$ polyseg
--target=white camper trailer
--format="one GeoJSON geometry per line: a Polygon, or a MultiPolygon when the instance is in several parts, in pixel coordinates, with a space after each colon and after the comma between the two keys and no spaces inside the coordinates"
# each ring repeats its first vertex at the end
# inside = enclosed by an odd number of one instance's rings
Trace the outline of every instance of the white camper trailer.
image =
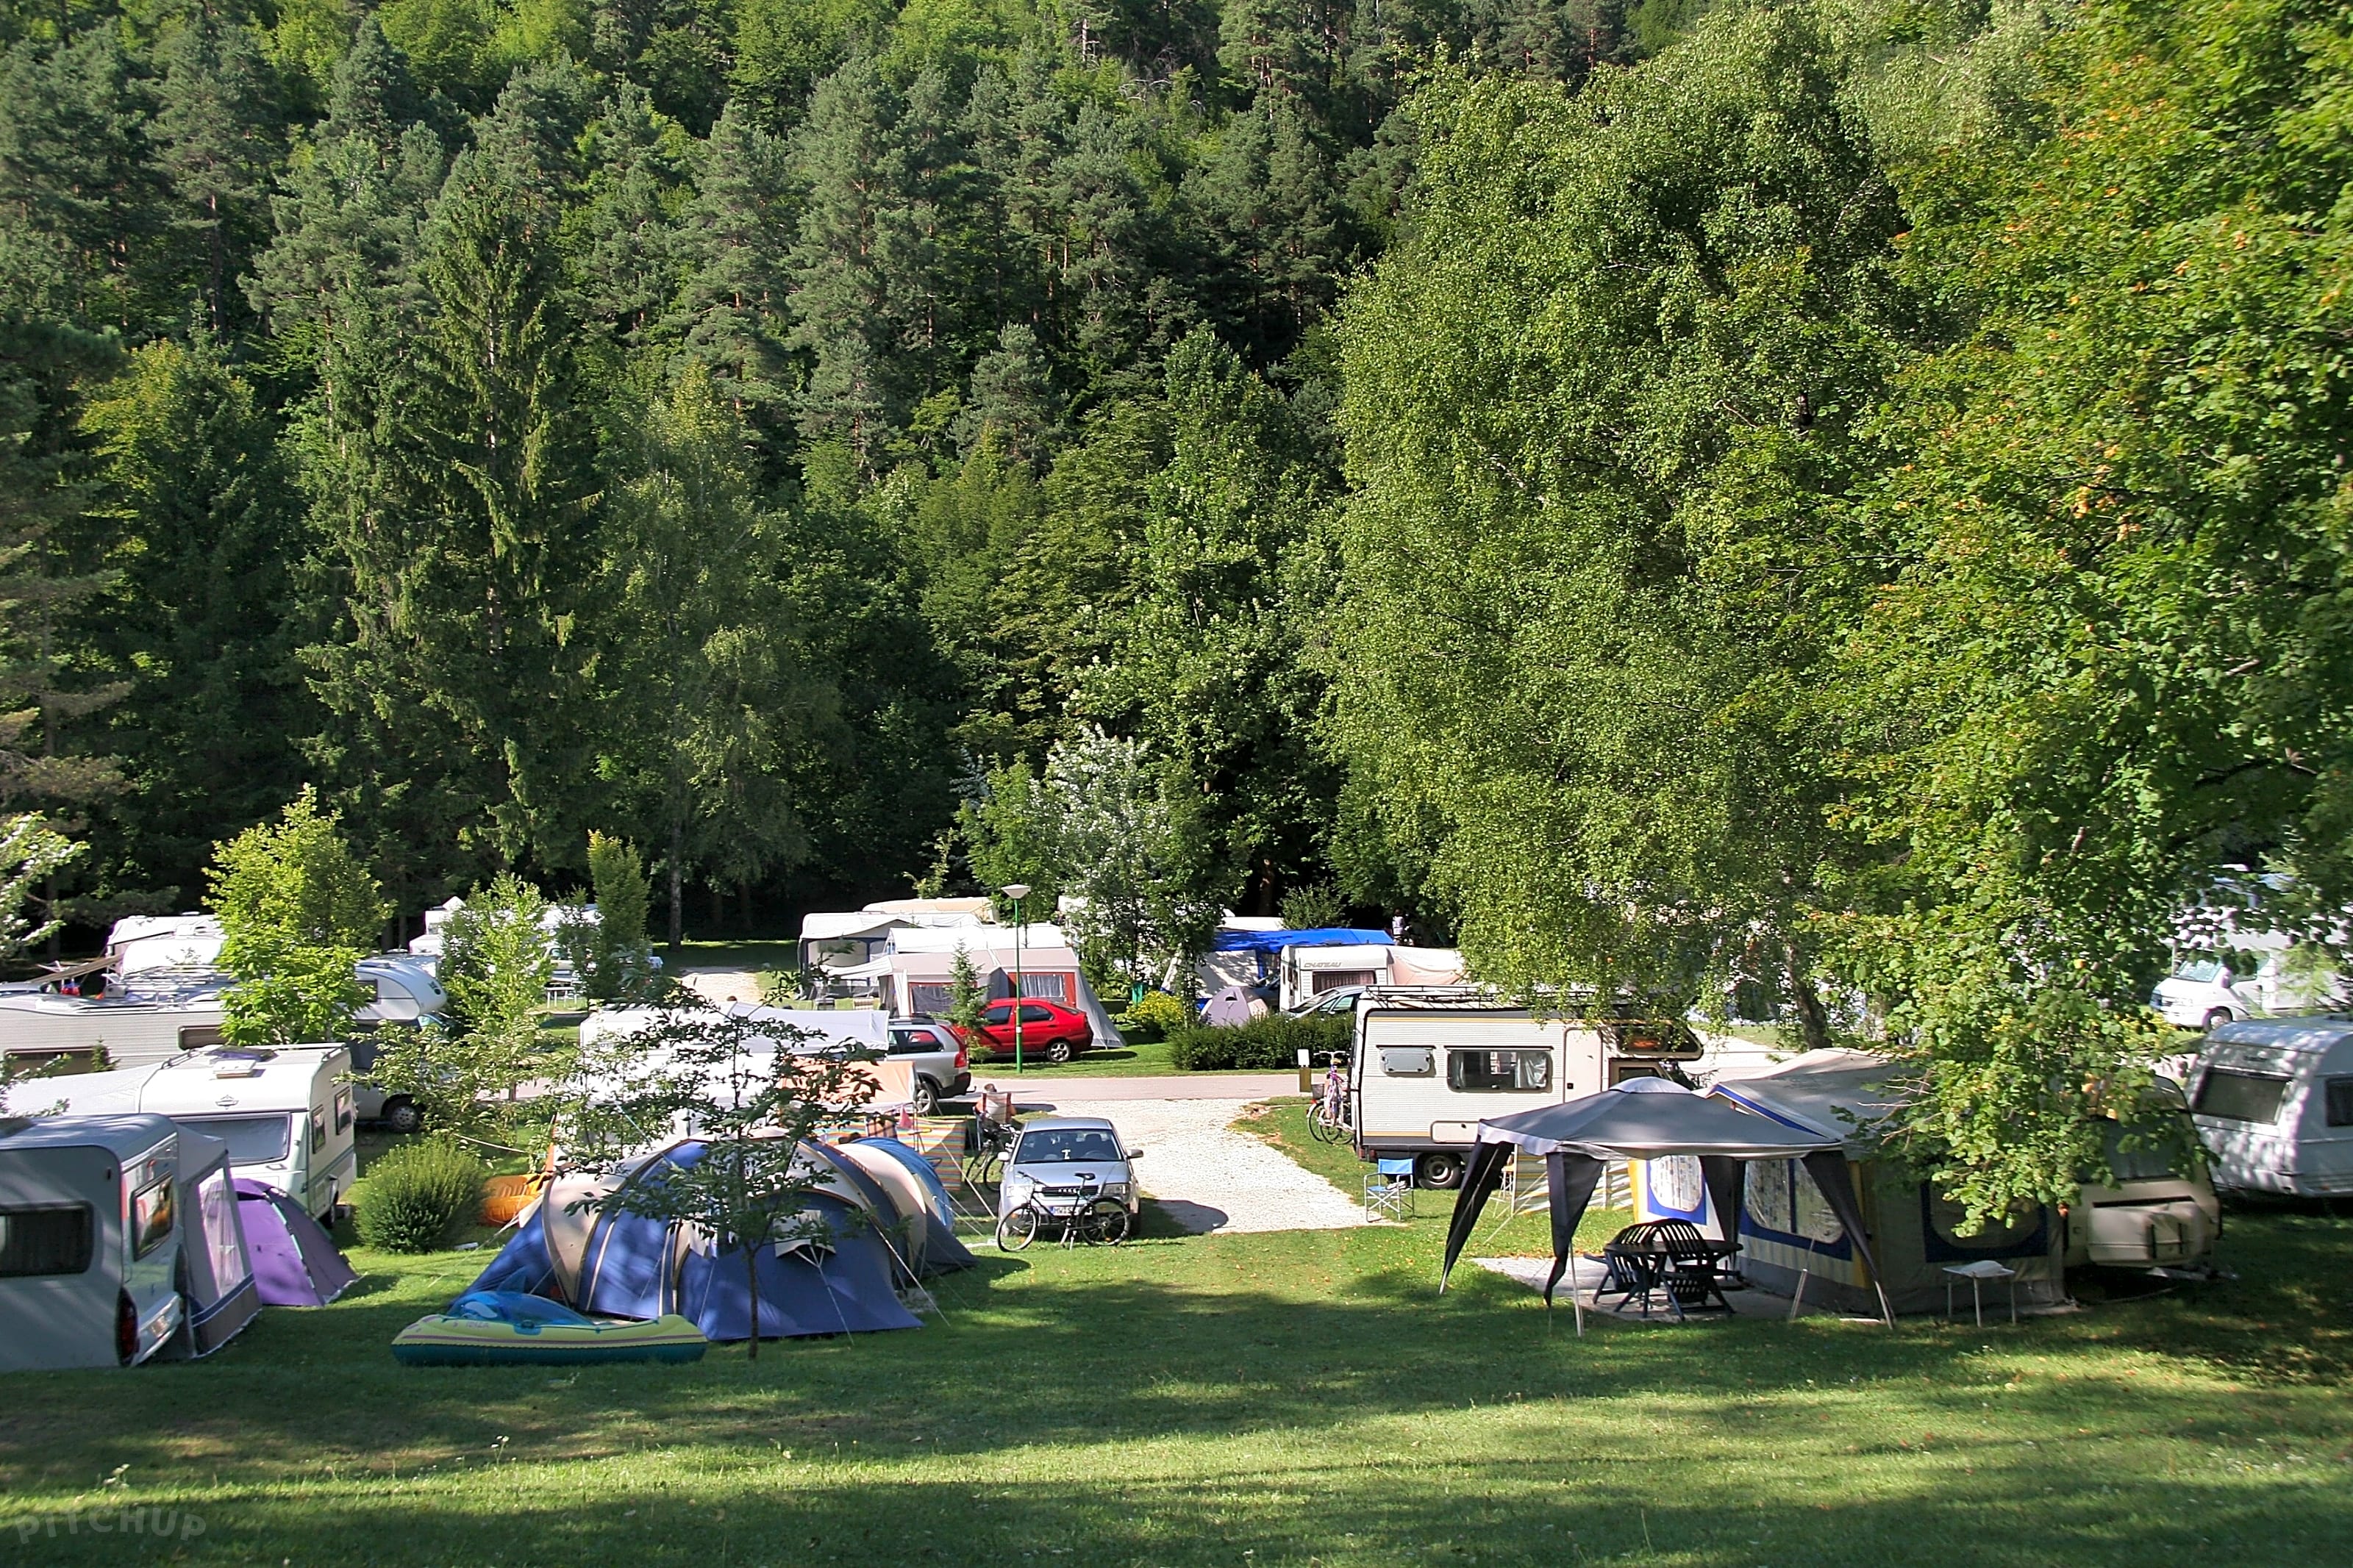
{"type": "Polygon", "coordinates": [[[2244,1021],[2221,1026],[2207,1038],[2189,1088],[2193,1121],[2212,1161],[2212,1174],[2217,1186],[2305,1196],[2353,1194],[2353,1016],[2331,1016],[2244,1021]]]}
{"type": "Polygon", "coordinates": [[[1424,1186],[1448,1188],[1458,1184],[1480,1121],[1598,1092],[1631,1077],[1660,1076],[1666,1065],[1697,1057],[1699,1043],[1681,1024],[1542,1017],[1526,1010],[1463,1005],[1461,997],[1414,1002],[1370,994],[1358,1004],[1349,1089],[1356,1150],[1362,1159],[1414,1158],[1417,1178],[1424,1186]]]}
{"type": "Polygon", "coordinates": [[[221,1047],[189,1054],[161,1065],[111,1072],[26,1080],[9,1087],[6,1108],[15,1114],[70,1116],[140,1112],[164,1115],[182,1127],[225,1142],[237,1173],[282,1190],[314,1215],[327,1221],[356,1175],[355,1108],[349,1052],[340,1044],[248,1049],[221,1047]]]}
{"type": "Polygon", "coordinates": [[[176,985],[154,985],[158,974],[144,974],[141,990],[86,998],[48,993],[0,994],[0,1052],[20,1064],[56,1061],[72,1057],[100,1058],[112,1068],[147,1067],[221,1041],[223,1018],[220,993],[228,983],[227,977],[206,973],[176,985]]]}
{"type": "Polygon", "coordinates": [[[127,917],[114,924],[108,936],[105,952],[110,967],[121,976],[174,969],[210,969],[217,966],[226,933],[217,918],[192,911],[178,915],[127,917]]]}
{"type": "Polygon", "coordinates": [[[0,1372],[132,1365],[157,1355],[203,1355],[237,1333],[259,1305],[223,1146],[150,1114],[0,1122],[0,1372]]]}

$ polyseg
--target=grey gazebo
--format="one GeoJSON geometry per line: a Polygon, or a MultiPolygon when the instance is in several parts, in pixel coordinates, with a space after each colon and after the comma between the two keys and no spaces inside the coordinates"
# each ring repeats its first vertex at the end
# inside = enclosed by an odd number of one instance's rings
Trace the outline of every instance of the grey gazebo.
{"type": "MultiPolygon", "coordinates": [[[[1489,1197],[1499,1188],[1507,1164],[1518,1152],[1537,1155],[1546,1161],[1554,1257],[1544,1293],[1547,1306],[1570,1261],[1576,1232],[1607,1160],[1695,1156],[1728,1241],[1738,1241],[1745,1161],[1799,1159],[1855,1247],[1877,1288],[1878,1273],[1857,1201],[1841,1138],[1790,1126],[1655,1078],[1643,1078],[1567,1102],[1482,1121],[1450,1225],[1441,1274],[1441,1291],[1489,1197]]],[[[1881,1289],[1882,1310],[1892,1326],[1893,1314],[1881,1289]]]]}

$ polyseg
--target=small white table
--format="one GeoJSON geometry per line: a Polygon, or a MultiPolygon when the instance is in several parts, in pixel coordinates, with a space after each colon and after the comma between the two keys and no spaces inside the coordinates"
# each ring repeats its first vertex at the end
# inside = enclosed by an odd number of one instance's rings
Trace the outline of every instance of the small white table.
{"type": "Polygon", "coordinates": [[[2009,1281],[2010,1318],[2014,1325],[2018,1320],[2016,1292],[2018,1270],[1990,1259],[1981,1259],[1966,1264],[1944,1266],[1943,1271],[1947,1277],[1947,1319],[1953,1318],[1953,1299],[1956,1281],[1964,1278],[1971,1283],[1976,1326],[1983,1327],[1981,1292],[1982,1283],[1990,1280],[2009,1281]]]}

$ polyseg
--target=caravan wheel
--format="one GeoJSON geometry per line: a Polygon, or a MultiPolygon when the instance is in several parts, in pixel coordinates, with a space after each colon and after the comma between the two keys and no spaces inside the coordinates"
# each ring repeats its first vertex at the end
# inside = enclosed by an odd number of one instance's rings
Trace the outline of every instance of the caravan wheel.
{"type": "Polygon", "coordinates": [[[1417,1174],[1422,1186],[1430,1189],[1446,1190],[1459,1186],[1463,1175],[1464,1164],[1461,1155],[1449,1152],[1439,1152],[1422,1155],[1417,1163],[1417,1174]]]}

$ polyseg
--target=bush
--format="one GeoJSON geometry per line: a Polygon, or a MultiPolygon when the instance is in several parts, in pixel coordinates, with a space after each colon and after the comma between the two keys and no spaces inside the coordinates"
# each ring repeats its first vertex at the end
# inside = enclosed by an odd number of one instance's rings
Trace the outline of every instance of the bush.
{"type": "Polygon", "coordinates": [[[391,1252],[421,1253],[436,1250],[479,1211],[489,1172],[482,1161],[444,1140],[427,1140],[390,1151],[376,1162],[355,1194],[357,1226],[364,1240],[372,1247],[391,1252]]]}
{"type": "Polygon", "coordinates": [[[1184,1001],[1165,992],[1151,991],[1126,1011],[1113,1018],[1114,1025],[1130,1043],[1143,1043],[1172,1037],[1194,1023],[1195,1011],[1184,1001]]]}
{"type": "Polygon", "coordinates": [[[1232,1026],[1187,1028],[1171,1035],[1169,1054],[1172,1065],[1179,1071],[1275,1070],[1295,1068],[1298,1049],[1306,1048],[1318,1067],[1325,1053],[1349,1051],[1353,1042],[1353,1018],[1345,1016],[1295,1017],[1276,1014],[1232,1026]]]}

